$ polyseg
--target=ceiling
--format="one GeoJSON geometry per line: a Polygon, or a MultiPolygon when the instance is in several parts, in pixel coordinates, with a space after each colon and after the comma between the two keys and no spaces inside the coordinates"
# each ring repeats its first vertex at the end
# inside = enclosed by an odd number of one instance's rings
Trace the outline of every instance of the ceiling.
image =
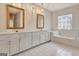
{"type": "Polygon", "coordinates": [[[48,10],[53,12],[54,11],[55,11],[65,8],[73,6],[77,4],[78,3],[48,3],[46,9],[48,9],[48,10]]]}
{"type": "MultiPolygon", "coordinates": [[[[55,11],[63,9],[69,7],[76,5],[78,5],[78,3],[32,3],[32,4],[37,6],[40,7],[44,8],[52,12],[55,11]]],[[[29,2],[29,4],[30,4],[30,3],[29,2]]]]}

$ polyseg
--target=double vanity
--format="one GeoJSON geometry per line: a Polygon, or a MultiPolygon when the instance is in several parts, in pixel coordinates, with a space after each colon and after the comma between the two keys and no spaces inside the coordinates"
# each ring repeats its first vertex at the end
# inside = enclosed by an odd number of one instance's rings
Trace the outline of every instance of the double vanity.
{"type": "Polygon", "coordinates": [[[16,33],[2,34],[0,34],[0,55],[2,53],[8,55],[15,55],[22,52],[30,49],[44,43],[48,41],[50,41],[50,32],[42,31],[39,31],[35,32],[22,32],[18,33],[20,32],[16,33]]]}
{"type": "MultiPolygon", "coordinates": [[[[30,28],[30,24],[31,25],[35,25],[36,22],[36,28],[35,26],[33,27],[37,30],[42,30],[44,27],[44,17],[43,13],[39,13],[39,12],[32,13],[33,12],[29,10],[28,7],[29,6],[31,6],[31,8],[32,10],[32,6],[34,6],[36,5],[27,5],[28,4],[24,5],[26,4],[21,5],[20,3],[20,5],[24,7],[19,7],[12,3],[13,4],[3,4],[5,5],[2,5],[6,7],[5,11],[6,9],[6,22],[5,20],[6,24],[5,23],[2,25],[7,25],[5,27],[7,28],[4,30],[13,30],[10,32],[14,32],[12,33],[2,33],[2,35],[0,31],[0,56],[3,55],[15,55],[22,52],[30,49],[35,47],[48,41],[50,41],[50,32],[44,31],[29,32],[23,32],[19,31],[18,33],[18,30],[22,29],[20,30],[26,31],[26,27],[28,28],[30,28]],[[29,20],[31,19],[35,22],[32,24],[31,24],[28,22],[27,24],[24,22],[26,22],[29,20]],[[28,16],[32,18],[29,18],[25,15],[30,15],[28,16]],[[34,16],[35,14],[37,16],[34,16]],[[34,21],[35,18],[36,21],[34,21]],[[28,27],[26,26],[27,25],[28,25],[28,27]],[[30,11],[31,13],[29,13],[30,11]],[[34,15],[32,15],[33,13],[34,15]],[[33,16],[30,16],[31,15],[33,16]]],[[[38,8],[37,10],[38,6],[36,6],[35,10],[38,11],[38,8]]],[[[42,10],[44,11],[43,8],[42,10]]]]}

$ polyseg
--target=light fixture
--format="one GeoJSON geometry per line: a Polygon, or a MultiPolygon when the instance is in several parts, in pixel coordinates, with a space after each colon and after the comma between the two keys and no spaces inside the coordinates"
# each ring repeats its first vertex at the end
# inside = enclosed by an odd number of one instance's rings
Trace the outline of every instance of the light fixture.
{"type": "Polygon", "coordinates": [[[35,5],[41,8],[47,8],[48,7],[48,3],[32,3],[32,5],[35,5]]]}
{"type": "Polygon", "coordinates": [[[44,10],[43,6],[44,6],[46,5],[42,3],[40,4],[31,4],[31,8],[32,14],[36,14],[35,13],[39,14],[43,14],[44,16],[44,10]]]}

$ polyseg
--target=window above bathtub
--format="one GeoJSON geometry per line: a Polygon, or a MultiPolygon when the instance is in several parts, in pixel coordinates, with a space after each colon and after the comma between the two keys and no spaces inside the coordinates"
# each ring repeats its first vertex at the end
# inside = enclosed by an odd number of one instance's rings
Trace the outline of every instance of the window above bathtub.
{"type": "Polygon", "coordinates": [[[61,30],[71,30],[72,28],[72,14],[66,14],[68,15],[64,15],[58,16],[58,29],[61,30]]]}

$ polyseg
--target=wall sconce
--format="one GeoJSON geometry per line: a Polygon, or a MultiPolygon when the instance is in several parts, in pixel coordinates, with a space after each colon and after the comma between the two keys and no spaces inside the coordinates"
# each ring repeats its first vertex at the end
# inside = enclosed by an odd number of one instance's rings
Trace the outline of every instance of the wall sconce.
{"type": "Polygon", "coordinates": [[[36,9],[34,5],[32,5],[31,8],[32,14],[35,14],[36,13],[36,9]]]}
{"type": "Polygon", "coordinates": [[[37,12],[36,10],[37,14],[42,14],[43,16],[44,12],[44,9],[39,7],[37,7],[37,12]]]}

